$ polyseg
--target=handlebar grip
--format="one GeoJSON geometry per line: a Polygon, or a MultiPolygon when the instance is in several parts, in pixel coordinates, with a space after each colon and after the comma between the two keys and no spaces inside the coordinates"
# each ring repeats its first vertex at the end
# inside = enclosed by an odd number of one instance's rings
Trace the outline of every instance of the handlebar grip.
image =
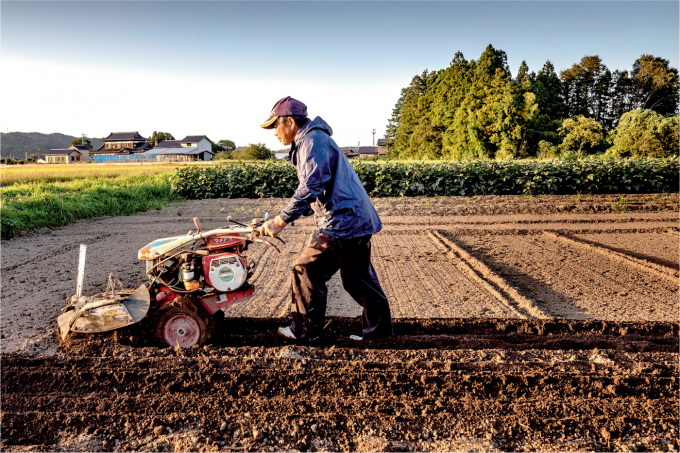
{"type": "Polygon", "coordinates": [[[201,231],[200,223],[198,218],[194,216],[193,221],[195,225],[199,232],[200,231],[201,231]]]}

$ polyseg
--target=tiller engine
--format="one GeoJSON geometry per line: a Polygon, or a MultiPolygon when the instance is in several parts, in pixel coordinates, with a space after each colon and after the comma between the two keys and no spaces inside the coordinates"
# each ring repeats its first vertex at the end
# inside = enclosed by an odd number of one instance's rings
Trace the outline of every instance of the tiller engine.
{"type": "Polygon", "coordinates": [[[279,251],[275,245],[260,236],[259,228],[268,216],[263,219],[254,219],[250,226],[228,219],[234,225],[203,232],[198,219],[194,218],[197,232],[190,231],[187,235],[158,239],[139,250],[138,259],[146,261],[146,272],[149,282],[135,290],[116,289],[116,284],[122,287],[115,277],[110,276],[106,292],[90,297],[80,296],[84,267],[84,248],[81,252],[77,294],[71,298],[62,315],[58,317],[59,335],[65,340],[69,332],[90,333],[110,331],[146,320],[146,324],[163,344],[185,348],[202,344],[210,338],[215,326],[215,317],[223,315],[222,309],[229,305],[252,298],[254,288],[248,280],[256,266],[243,255],[250,243],[263,243],[279,251]]]}

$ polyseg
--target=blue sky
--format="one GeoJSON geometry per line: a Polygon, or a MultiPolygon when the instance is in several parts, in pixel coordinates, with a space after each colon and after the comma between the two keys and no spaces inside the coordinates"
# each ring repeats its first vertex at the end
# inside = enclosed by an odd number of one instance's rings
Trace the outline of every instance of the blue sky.
{"type": "Polygon", "coordinates": [[[488,44],[505,51],[512,71],[516,72],[523,58],[537,72],[549,58],[558,70],[567,68],[586,55],[599,55],[610,69],[628,69],[643,52],[668,59],[673,67],[679,67],[679,2],[509,2],[5,2],[0,3],[2,80],[2,129],[13,131],[61,132],[73,135],[105,136],[112,131],[137,130],[148,136],[154,130],[170,131],[177,139],[189,134],[207,134],[212,140],[231,139],[240,145],[262,141],[273,149],[282,148],[270,132],[258,128],[277,99],[290,94],[306,103],[312,116],[320,115],[334,127],[334,137],[341,146],[371,143],[373,127],[380,138],[401,90],[415,74],[446,67],[459,49],[467,59],[477,59],[488,44]]]}

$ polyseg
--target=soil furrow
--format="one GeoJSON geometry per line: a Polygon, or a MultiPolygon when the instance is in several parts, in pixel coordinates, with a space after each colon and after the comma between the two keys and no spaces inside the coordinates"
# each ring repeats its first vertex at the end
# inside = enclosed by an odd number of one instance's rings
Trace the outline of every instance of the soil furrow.
{"type": "Polygon", "coordinates": [[[447,247],[459,261],[471,270],[472,274],[480,276],[480,280],[487,282],[487,288],[493,288],[496,292],[500,291],[508,297],[499,296],[499,300],[504,300],[506,304],[519,313],[527,317],[540,318],[548,318],[548,316],[532,301],[519,293],[500,276],[496,274],[484,264],[472,256],[453,241],[448,239],[438,231],[434,231],[432,235],[447,247]]]}
{"type": "Polygon", "coordinates": [[[568,244],[579,246],[587,250],[596,252],[604,256],[610,260],[616,260],[620,261],[654,275],[669,280],[673,283],[677,283],[680,276],[677,270],[651,262],[643,260],[631,255],[622,253],[584,241],[578,238],[568,237],[562,235],[551,233],[545,233],[546,237],[555,238],[568,244]]]}

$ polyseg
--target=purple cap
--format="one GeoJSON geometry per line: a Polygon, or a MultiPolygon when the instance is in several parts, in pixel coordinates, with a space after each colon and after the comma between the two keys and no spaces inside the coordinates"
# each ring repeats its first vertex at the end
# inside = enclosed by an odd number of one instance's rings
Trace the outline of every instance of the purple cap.
{"type": "Polygon", "coordinates": [[[269,117],[261,126],[262,128],[269,129],[274,128],[274,124],[279,116],[307,116],[307,109],[306,105],[299,101],[288,96],[278,101],[274,106],[269,117]]]}

